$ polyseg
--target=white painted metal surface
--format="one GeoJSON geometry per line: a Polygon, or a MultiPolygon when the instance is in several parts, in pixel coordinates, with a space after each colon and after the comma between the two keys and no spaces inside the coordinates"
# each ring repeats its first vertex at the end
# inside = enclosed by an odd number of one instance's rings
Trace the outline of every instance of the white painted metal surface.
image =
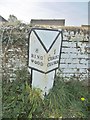
{"type": "Polygon", "coordinates": [[[32,88],[40,88],[42,91],[43,96],[44,95],[49,93],[49,90],[53,87],[54,79],[55,71],[50,72],[47,74],[41,73],[37,71],[34,70],[33,72],[32,79],[32,88]]]}
{"type": "Polygon", "coordinates": [[[33,31],[31,32],[30,39],[29,55],[29,65],[30,67],[46,73],[47,72],[54,69],[58,68],[59,58],[60,51],[61,45],[61,33],[58,37],[59,31],[55,31],[43,30],[35,30],[38,36],[40,36],[40,40],[41,39],[43,43],[46,48],[46,51],[44,48],[33,31]],[[52,45],[51,49],[49,49],[51,45],[52,45]],[[53,41],[54,43],[53,45],[52,46],[53,41]],[[54,41],[56,39],[55,43],[54,41]]]}
{"type": "Polygon", "coordinates": [[[46,62],[47,56],[46,52],[41,44],[33,31],[32,32],[30,36],[30,41],[29,54],[29,66],[32,68],[45,72],[46,70],[46,62]]]}
{"type": "Polygon", "coordinates": [[[29,41],[29,71],[32,75],[31,74],[32,78],[32,88],[40,88],[42,90],[42,94],[44,95],[49,93],[49,91],[53,86],[54,81],[55,71],[59,66],[60,56],[61,50],[61,46],[62,40],[61,31],[55,30],[39,29],[32,29],[30,34],[29,41]],[[31,71],[32,69],[32,73],[31,71]]]}

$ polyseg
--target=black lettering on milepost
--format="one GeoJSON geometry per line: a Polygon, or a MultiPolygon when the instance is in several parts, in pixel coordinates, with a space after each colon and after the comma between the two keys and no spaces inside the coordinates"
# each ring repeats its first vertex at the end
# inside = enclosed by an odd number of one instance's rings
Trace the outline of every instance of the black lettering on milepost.
{"type": "Polygon", "coordinates": [[[32,59],[33,58],[36,58],[36,55],[35,54],[31,54],[32,59]]]}
{"type": "Polygon", "coordinates": [[[51,60],[59,59],[59,55],[55,55],[57,56],[52,56],[48,57],[48,61],[53,61],[51,60]]]}
{"type": "Polygon", "coordinates": [[[31,58],[34,58],[39,60],[43,60],[43,56],[34,54],[31,54],[31,58]]]}
{"type": "Polygon", "coordinates": [[[47,67],[49,67],[59,63],[58,59],[57,61],[49,62],[47,65],[47,67]]]}
{"type": "Polygon", "coordinates": [[[42,66],[43,66],[43,62],[38,61],[31,59],[31,62],[37,65],[42,66]]]}

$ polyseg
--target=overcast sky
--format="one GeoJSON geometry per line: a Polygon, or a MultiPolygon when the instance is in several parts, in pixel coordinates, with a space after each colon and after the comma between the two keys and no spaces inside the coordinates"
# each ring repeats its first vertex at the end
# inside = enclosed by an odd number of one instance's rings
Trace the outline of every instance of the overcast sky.
{"type": "Polygon", "coordinates": [[[63,0],[63,3],[62,0],[41,0],[43,1],[39,0],[0,0],[0,15],[7,19],[9,18],[7,17],[11,14],[15,15],[18,19],[26,22],[30,22],[30,20],[35,18],[36,19],[45,19],[43,18],[48,19],[49,18],[57,19],[57,18],[61,19],[65,19],[66,21],[66,25],[74,25],[79,26],[83,24],[88,24],[88,0],[63,0]]]}

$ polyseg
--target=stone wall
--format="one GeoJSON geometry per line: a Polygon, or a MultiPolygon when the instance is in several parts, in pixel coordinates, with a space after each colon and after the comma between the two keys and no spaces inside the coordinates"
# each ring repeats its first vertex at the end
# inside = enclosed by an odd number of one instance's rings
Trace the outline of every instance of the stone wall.
{"type": "Polygon", "coordinates": [[[84,30],[80,29],[82,30],[79,29],[75,31],[76,30],[68,30],[64,29],[63,34],[63,41],[62,50],[61,59],[60,70],[62,71],[62,75],[68,77],[72,76],[81,78],[83,79],[88,78],[88,74],[90,69],[90,56],[89,58],[90,54],[90,38],[88,30],[84,30]]]}
{"type": "MultiPolygon", "coordinates": [[[[87,29],[82,29],[81,27],[75,28],[77,27],[71,28],[73,27],[57,27],[53,29],[62,29],[63,31],[63,41],[61,58],[60,65],[60,70],[61,70],[60,74],[64,77],[71,77],[71,76],[83,79],[85,79],[89,77],[90,69],[90,39],[89,30],[87,29]]],[[[32,29],[28,26],[15,26],[17,27],[9,26],[3,26],[1,29],[1,36],[0,38],[2,42],[2,64],[3,72],[2,72],[6,79],[8,78],[12,81],[14,79],[15,75],[15,71],[18,69],[22,69],[23,67],[27,67],[28,55],[27,56],[28,44],[28,38],[29,30],[32,29]]]]}
{"type": "Polygon", "coordinates": [[[6,25],[2,26],[0,30],[1,36],[0,41],[2,41],[2,55],[1,53],[2,59],[2,79],[4,79],[8,81],[8,80],[11,81],[15,80],[16,76],[16,71],[18,70],[22,70],[22,69],[27,67],[27,58],[28,42],[28,36],[30,28],[30,27],[26,25],[22,25],[23,24],[19,25],[14,25],[16,26],[10,25],[6,25]]]}

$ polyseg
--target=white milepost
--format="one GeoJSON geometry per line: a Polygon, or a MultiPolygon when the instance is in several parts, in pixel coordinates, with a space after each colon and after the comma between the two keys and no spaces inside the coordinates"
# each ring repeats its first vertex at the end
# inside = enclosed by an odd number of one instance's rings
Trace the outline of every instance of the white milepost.
{"type": "Polygon", "coordinates": [[[32,88],[40,88],[42,91],[43,95],[48,94],[50,89],[53,87],[54,79],[55,75],[55,71],[58,69],[60,62],[61,53],[62,43],[62,31],[50,29],[34,28],[32,28],[29,35],[29,44],[28,57],[29,61],[28,63],[29,71],[32,77],[31,76],[32,82],[32,88]]]}

